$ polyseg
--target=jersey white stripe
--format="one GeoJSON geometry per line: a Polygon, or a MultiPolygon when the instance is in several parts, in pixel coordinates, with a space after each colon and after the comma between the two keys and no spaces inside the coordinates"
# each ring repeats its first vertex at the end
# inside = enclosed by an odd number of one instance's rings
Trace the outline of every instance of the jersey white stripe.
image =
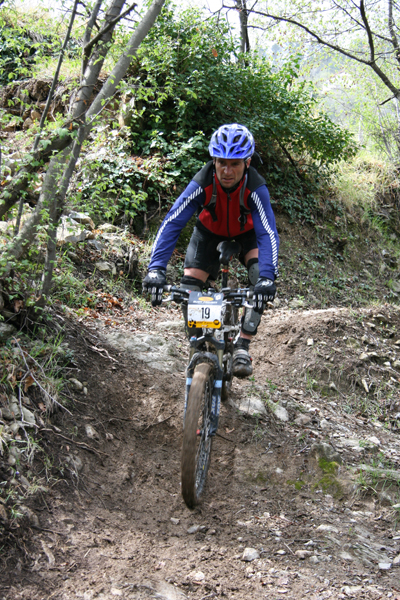
{"type": "Polygon", "coordinates": [[[159,239],[168,223],[169,223],[179,216],[184,209],[189,205],[191,201],[204,191],[201,187],[198,187],[193,193],[189,195],[183,203],[166,219],[164,221],[158,232],[154,242],[150,260],[150,263],[156,250],[159,239]]]}
{"type": "Polygon", "coordinates": [[[269,224],[267,216],[263,205],[258,195],[254,191],[251,196],[257,208],[263,226],[270,239],[271,246],[272,252],[272,263],[275,268],[275,273],[277,273],[278,255],[278,251],[277,242],[273,230],[269,224]]]}

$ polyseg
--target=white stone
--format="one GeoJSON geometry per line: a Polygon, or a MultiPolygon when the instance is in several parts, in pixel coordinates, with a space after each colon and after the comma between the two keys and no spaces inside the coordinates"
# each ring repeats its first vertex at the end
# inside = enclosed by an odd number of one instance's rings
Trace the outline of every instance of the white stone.
{"type": "Polygon", "coordinates": [[[317,531],[330,532],[335,533],[339,533],[339,530],[335,527],[332,525],[326,524],[322,524],[317,527],[317,531]]]}
{"type": "Polygon", "coordinates": [[[200,571],[194,572],[196,571],[194,571],[190,573],[188,577],[193,581],[198,582],[204,581],[205,577],[204,573],[200,571]]]}
{"type": "Polygon", "coordinates": [[[263,401],[259,397],[255,396],[251,396],[249,397],[240,399],[238,403],[235,403],[236,408],[241,412],[245,414],[253,415],[258,414],[262,415],[266,414],[266,407],[263,401]]]}
{"type": "Polygon", "coordinates": [[[32,426],[36,424],[35,417],[34,413],[24,407],[22,407],[22,412],[24,421],[25,423],[24,424],[26,427],[28,423],[30,425],[32,426]]]}
{"type": "Polygon", "coordinates": [[[95,226],[92,220],[88,214],[86,213],[81,213],[73,211],[71,211],[68,216],[76,222],[80,224],[88,225],[90,230],[93,230],[95,226]]]}
{"type": "Polygon", "coordinates": [[[343,560],[348,561],[353,561],[356,559],[349,553],[344,551],[339,553],[339,557],[343,560]]]}
{"type": "Polygon", "coordinates": [[[85,240],[89,232],[76,222],[68,217],[62,215],[61,221],[61,225],[57,229],[56,237],[58,242],[62,244],[66,242],[73,243],[77,243],[85,240]]]}
{"type": "Polygon", "coordinates": [[[375,436],[370,436],[372,437],[367,438],[367,441],[374,445],[379,446],[381,445],[381,443],[379,439],[375,436]]]}
{"type": "Polygon", "coordinates": [[[200,528],[200,526],[196,525],[192,525],[187,531],[188,534],[194,534],[198,532],[200,528]]]}
{"type": "Polygon", "coordinates": [[[381,562],[378,564],[378,568],[381,570],[388,570],[392,567],[392,563],[388,562],[381,562]]]}
{"type": "Polygon", "coordinates": [[[279,405],[275,405],[272,409],[277,419],[278,419],[283,422],[288,422],[289,420],[289,415],[286,409],[279,405]]]}
{"type": "Polygon", "coordinates": [[[252,561],[260,558],[260,554],[257,550],[253,548],[247,547],[244,551],[241,560],[245,561],[246,562],[250,562],[252,561]]]}

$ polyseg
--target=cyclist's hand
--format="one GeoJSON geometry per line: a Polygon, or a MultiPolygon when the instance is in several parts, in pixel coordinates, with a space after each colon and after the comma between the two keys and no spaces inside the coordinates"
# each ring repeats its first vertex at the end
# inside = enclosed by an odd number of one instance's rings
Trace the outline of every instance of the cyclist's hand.
{"type": "Polygon", "coordinates": [[[276,292],[276,287],[273,281],[267,278],[260,277],[257,281],[254,287],[253,303],[254,309],[258,313],[262,314],[266,302],[271,302],[274,300],[276,292]]]}
{"type": "Polygon", "coordinates": [[[152,306],[161,305],[164,285],[166,284],[166,271],[162,269],[156,269],[148,272],[142,283],[142,288],[144,293],[149,292],[151,295],[151,302],[152,306]]]}

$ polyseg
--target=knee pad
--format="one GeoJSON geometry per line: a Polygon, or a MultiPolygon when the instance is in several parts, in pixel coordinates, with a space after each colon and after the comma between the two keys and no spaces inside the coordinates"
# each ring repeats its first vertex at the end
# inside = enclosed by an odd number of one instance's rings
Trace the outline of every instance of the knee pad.
{"type": "Polygon", "coordinates": [[[180,286],[183,289],[193,291],[201,291],[204,286],[204,282],[202,280],[189,276],[184,275],[181,279],[180,286]]]}
{"type": "Polygon", "coordinates": [[[259,278],[259,263],[258,258],[253,258],[248,261],[247,266],[248,272],[249,284],[254,286],[259,278]]]}
{"type": "Polygon", "coordinates": [[[246,308],[243,316],[241,322],[241,328],[243,332],[249,335],[256,336],[258,326],[261,320],[261,315],[252,308],[246,308]]]}

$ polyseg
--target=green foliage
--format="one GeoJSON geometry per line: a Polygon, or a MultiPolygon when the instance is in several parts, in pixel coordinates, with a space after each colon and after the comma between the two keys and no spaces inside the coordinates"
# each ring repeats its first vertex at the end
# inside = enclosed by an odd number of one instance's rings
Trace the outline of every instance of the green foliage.
{"type": "Polygon", "coordinates": [[[316,96],[311,85],[299,80],[299,57],[292,57],[278,70],[265,59],[254,54],[247,57],[248,65],[241,57],[238,45],[229,34],[227,26],[214,18],[202,23],[198,12],[192,10],[176,13],[168,6],[140,48],[129,78],[123,91],[132,112],[130,123],[133,136],[133,152],[162,156],[174,166],[171,174],[178,185],[184,184],[208,157],[207,146],[212,132],[224,122],[240,122],[249,127],[256,138],[257,148],[264,160],[268,182],[282,208],[297,216],[311,217],[318,204],[318,188],[322,165],[328,165],[354,154],[355,146],[349,133],[336,125],[325,115],[318,111],[316,96]],[[297,173],[293,168],[293,162],[298,166],[297,173]]]}
{"type": "Polygon", "coordinates": [[[17,9],[3,9],[0,13],[0,84],[4,85],[14,80],[27,78],[32,76],[32,67],[44,57],[53,55],[60,50],[60,42],[51,25],[51,20],[47,18],[48,10],[42,7],[36,11],[25,11],[22,16],[17,9]]]}

